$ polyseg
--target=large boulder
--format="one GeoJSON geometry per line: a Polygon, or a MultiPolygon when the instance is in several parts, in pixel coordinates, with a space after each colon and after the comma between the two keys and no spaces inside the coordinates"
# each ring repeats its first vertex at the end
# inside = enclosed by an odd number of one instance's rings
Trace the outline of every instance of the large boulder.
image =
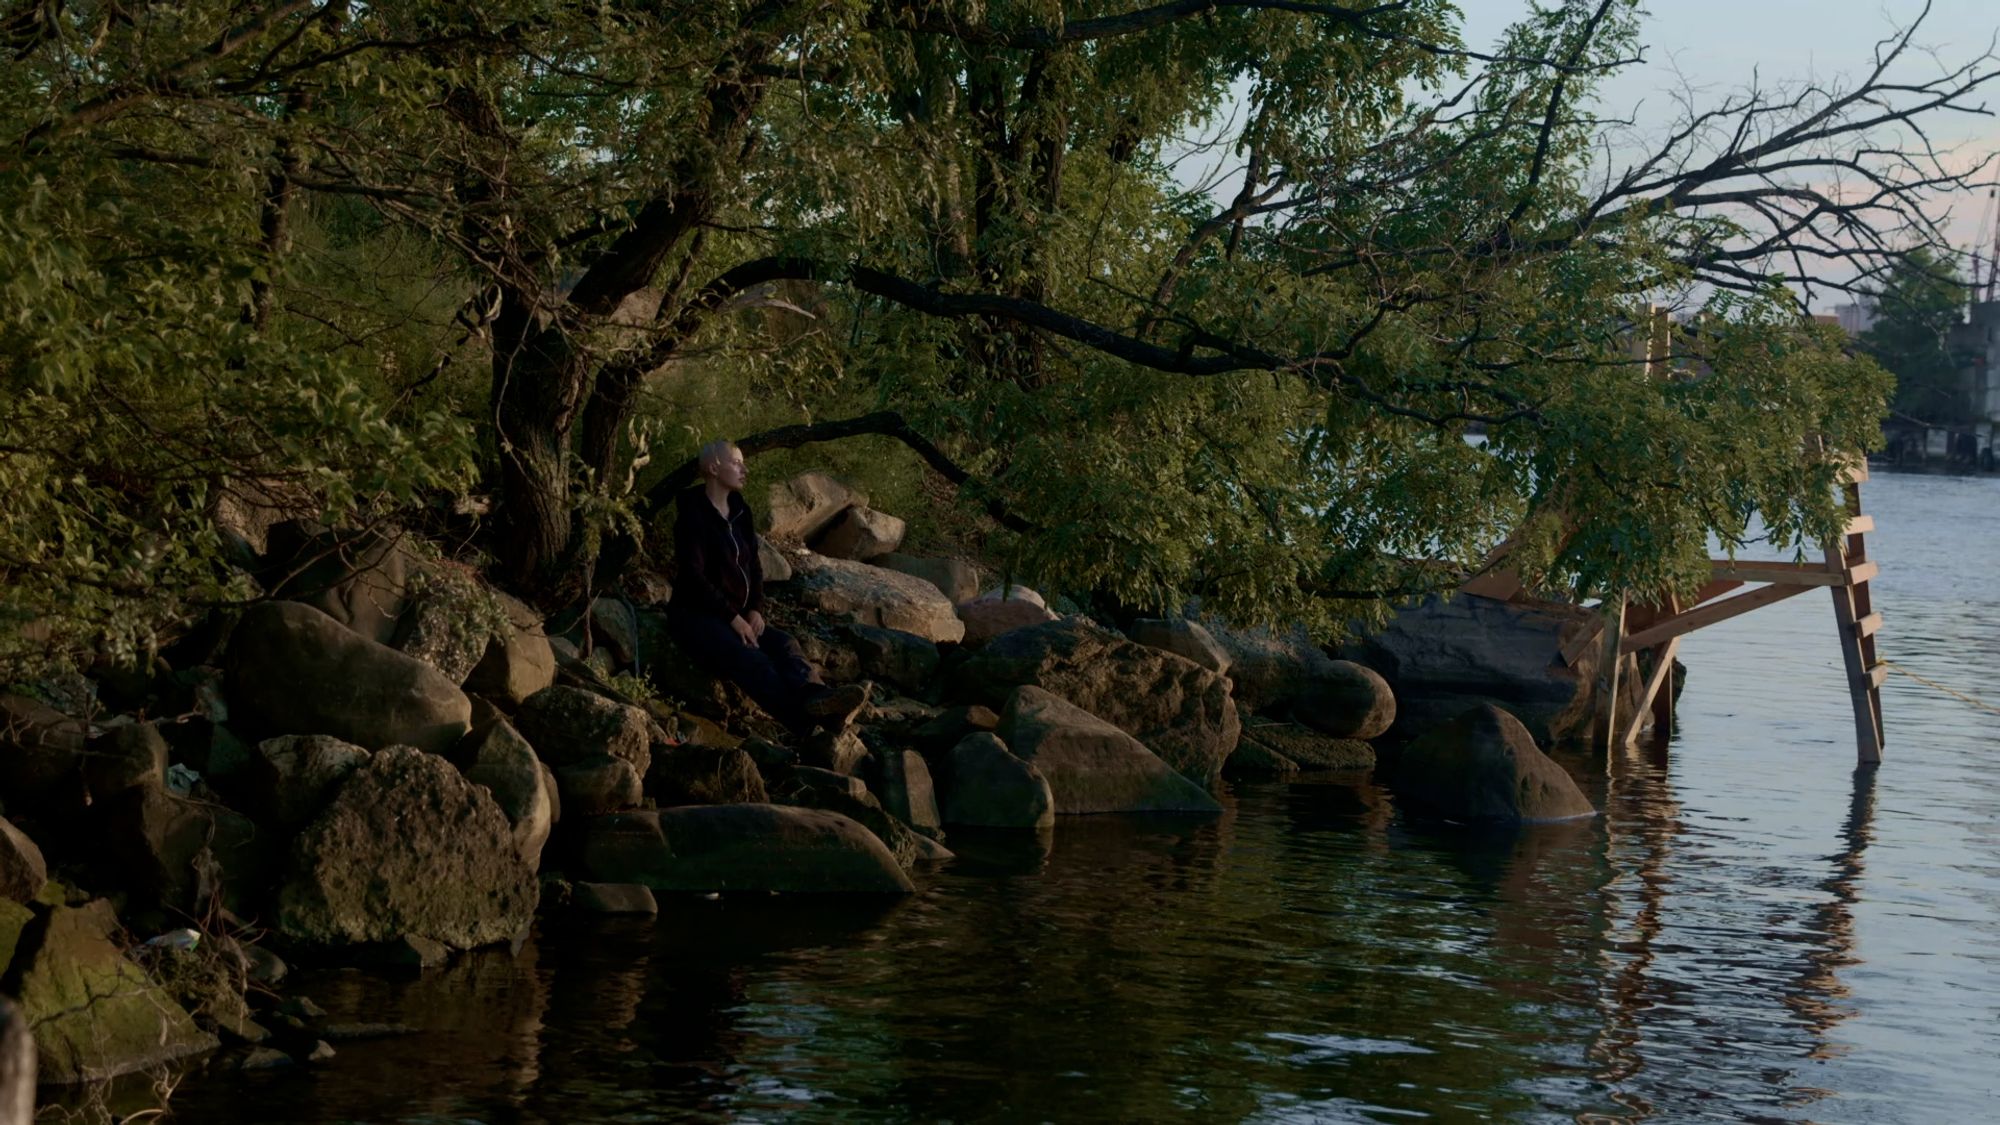
{"type": "Polygon", "coordinates": [[[809,553],[798,556],[792,585],[802,605],[835,618],[911,633],[935,643],[958,642],[966,633],[949,600],[932,584],[912,576],[861,563],[809,553]]]}
{"type": "Polygon", "coordinates": [[[1383,629],[1343,649],[1341,654],[1380,673],[1394,693],[1398,705],[1397,738],[1452,719],[1479,703],[1494,703],[1515,715],[1538,743],[1549,744],[1588,733],[1599,646],[1590,639],[1601,629],[1601,617],[1592,609],[1554,603],[1502,602],[1470,594],[1448,599],[1432,597],[1398,612],[1383,629]]]}
{"type": "Polygon", "coordinates": [[[916,750],[890,749],[876,754],[878,781],[882,804],[892,816],[919,829],[936,829],[942,826],[933,779],[924,757],[916,750]]]}
{"type": "Polygon", "coordinates": [[[163,908],[176,914],[197,916],[216,899],[229,909],[247,915],[266,891],[279,856],[272,839],[245,816],[214,802],[181,797],[162,786],[142,785],[92,806],[90,846],[106,883],[129,890],[134,905],[163,908]]]}
{"type": "Polygon", "coordinates": [[[31,900],[40,892],[47,880],[47,866],[40,848],[8,820],[0,817],[0,898],[22,903],[31,900]]]}
{"type": "Polygon", "coordinates": [[[539,692],[521,704],[516,721],[517,728],[542,759],[556,768],[606,755],[626,761],[641,778],[650,764],[651,720],[644,710],[576,687],[554,685],[539,692]]]}
{"type": "Polygon", "coordinates": [[[793,577],[794,569],[788,555],[760,535],[757,540],[759,555],[759,560],[763,578],[767,585],[789,582],[793,577]]]}
{"type": "Polygon", "coordinates": [[[497,596],[469,576],[449,567],[439,566],[421,571],[412,577],[410,600],[391,647],[431,664],[455,684],[464,684],[498,638],[494,624],[502,615],[497,596]]]}
{"type": "Polygon", "coordinates": [[[958,559],[917,557],[891,551],[868,560],[873,565],[922,579],[934,585],[954,604],[971,600],[978,595],[980,587],[980,573],[974,565],[958,559]]]}
{"type": "Polygon", "coordinates": [[[1228,675],[1231,667],[1230,657],[1213,635],[1199,623],[1178,617],[1136,620],[1128,633],[1135,642],[1174,653],[1185,658],[1218,675],[1228,675]]]}
{"type": "Polygon", "coordinates": [[[274,600],[247,609],[231,640],[226,670],[231,711],[272,734],[328,734],[371,750],[404,743],[438,754],[448,752],[470,728],[471,704],[464,692],[431,665],[365,638],[308,605],[274,600]]]}
{"type": "Polygon", "coordinates": [[[29,922],[17,943],[22,952],[8,971],[39,1053],[39,1080],[45,1084],[97,1081],[148,1068],[216,1047],[217,1043],[139,967],[127,959],[111,938],[117,924],[109,902],[99,899],[83,907],[52,906],[29,922]]]}
{"type": "Polygon", "coordinates": [[[750,753],[738,747],[713,746],[690,742],[653,745],[651,768],[645,778],[645,791],[662,807],[698,804],[762,803],[768,800],[765,784],[750,753]]]}
{"type": "Polygon", "coordinates": [[[606,754],[599,755],[553,767],[562,807],[579,816],[592,816],[637,808],[644,799],[643,779],[629,761],[606,754]]]}
{"type": "Polygon", "coordinates": [[[1049,781],[1035,765],[1014,755],[996,735],[982,731],[966,735],[952,748],[945,760],[945,788],[940,810],[943,823],[974,827],[1042,829],[1054,824],[1055,802],[1049,781]]]}
{"type": "Polygon", "coordinates": [[[1143,744],[1115,726],[1041,688],[1023,685],[1013,693],[1000,717],[997,733],[1015,755],[1035,766],[1047,778],[1059,815],[1116,812],[1220,812],[1221,806],[1208,792],[1169,766],[1143,744]]]}
{"type": "Polygon", "coordinates": [[[865,507],[856,506],[847,509],[809,544],[814,550],[830,557],[862,561],[895,551],[901,544],[905,533],[905,522],[900,518],[865,507]]]}
{"type": "Polygon", "coordinates": [[[508,723],[500,720],[479,733],[473,746],[463,756],[462,772],[468,780],[487,789],[510,824],[513,841],[524,863],[532,870],[538,867],[541,854],[555,821],[558,807],[558,791],[553,772],[541,763],[529,743],[508,723]]]}
{"type": "Polygon", "coordinates": [[[995,639],[955,670],[951,684],[960,698],[997,707],[1005,703],[1018,686],[1041,687],[1127,732],[1181,773],[1202,784],[1211,784],[1239,739],[1240,724],[1229,680],[1174,654],[1133,642],[1079,620],[1064,619],[1009,632],[995,639]]]}
{"type": "Polygon", "coordinates": [[[850,507],[865,506],[868,501],[866,496],[824,473],[808,472],[770,486],[764,513],[767,524],[765,534],[772,538],[802,543],[815,537],[850,507]]]}
{"type": "Polygon", "coordinates": [[[983,645],[992,639],[1015,630],[1054,621],[1058,618],[1033,591],[1015,587],[1005,594],[990,592],[958,605],[955,610],[964,627],[963,643],[969,646],[983,645]]]}
{"type": "Polygon", "coordinates": [[[293,940],[318,945],[388,942],[410,936],[462,949],[509,940],[532,921],[538,890],[533,867],[524,861],[507,818],[486,788],[465,778],[443,758],[399,745],[379,751],[350,776],[331,805],[293,842],[289,871],[279,895],[278,929],[293,940]]]}
{"type": "Polygon", "coordinates": [[[122,722],[88,741],[85,753],[85,777],[93,801],[103,800],[136,786],[164,784],[170,753],[168,742],[155,723],[122,722]]]}
{"type": "Polygon", "coordinates": [[[310,822],[331,799],[339,784],[368,758],[368,750],[326,735],[294,735],[265,740],[253,750],[246,780],[251,797],[250,806],[256,818],[289,835],[310,822]]]}
{"type": "Polygon", "coordinates": [[[89,732],[85,722],[41,701],[20,693],[0,693],[0,797],[11,811],[27,808],[43,812],[65,811],[82,807],[86,799],[85,749],[89,732]]]}
{"type": "Polygon", "coordinates": [[[928,856],[925,842],[906,824],[888,813],[876,797],[863,788],[858,791],[830,786],[797,783],[800,779],[796,778],[777,794],[779,804],[792,807],[818,809],[839,814],[853,820],[874,834],[890,851],[900,866],[907,870],[928,856]]]}
{"type": "Polygon", "coordinates": [[[1243,743],[1255,742],[1282,756],[1301,770],[1349,771],[1373,769],[1376,761],[1374,749],[1369,743],[1356,739],[1334,737],[1297,723],[1257,723],[1244,725],[1243,743]]]}
{"type": "Polygon", "coordinates": [[[1204,624],[1204,629],[1229,661],[1229,674],[1233,682],[1233,693],[1240,707],[1258,713],[1280,710],[1304,693],[1311,681],[1329,674],[1333,660],[1301,629],[1274,631],[1260,628],[1236,629],[1210,617],[1204,624]]]}
{"type": "Polygon", "coordinates": [[[702,892],[737,891],[907,893],[915,888],[881,839],[850,818],[828,811],[761,804],[684,807],[595,818],[587,828],[583,850],[585,873],[595,881],[638,883],[657,890],[702,892]]]}
{"type": "Polygon", "coordinates": [[[1541,752],[1525,726],[1506,711],[1491,704],[1478,704],[1449,723],[1433,728],[1397,753],[1393,789],[1399,802],[1422,813],[1456,821],[1514,823],[1552,821],[1592,815],[1595,810],[1567,772],[1541,752]]]}
{"type": "Polygon", "coordinates": [[[841,638],[854,653],[859,677],[890,684],[900,691],[915,694],[923,693],[935,678],[940,662],[937,646],[926,638],[912,633],[853,622],[842,625],[841,638]]]}
{"type": "Polygon", "coordinates": [[[394,639],[409,603],[410,583],[417,566],[396,538],[373,531],[319,531],[302,521],[287,521],[270,529],[270,571],[275,577],[274,597],[312,606],[358,635],[385,645],[394,639]]]}
{"type": "Polygon", "coordinates": [[[553,683],[556,671],[555,657],[539,616],[531,607],[507,595],[494,593],[508,624],[488,639],[483,655],[464,681],[465,690],[497,701],[508,707],[514,707],[553,683]]]}
{"type": "Polygon", "coordinates": [[[1332,737],[1363,740],[1379,737],[1390,729],[1396,717],[1396,699],[1388,684],[1381,676],[1360,664],[1345,660],[1330,660],[1319,675],[1307,683],[1301,693],[1290,702],[1290,711],[1293,717],[1332,737]]]}

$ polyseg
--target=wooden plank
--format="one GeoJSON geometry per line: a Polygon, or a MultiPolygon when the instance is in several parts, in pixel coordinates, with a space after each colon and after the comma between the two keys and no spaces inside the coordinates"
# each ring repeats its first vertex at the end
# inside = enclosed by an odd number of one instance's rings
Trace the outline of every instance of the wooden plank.
{"type": "Polygon", "coordinates": [[[1725,599],[1700,605],[1625,638],[1623,652],[1635,652],[1807,591],[1815,587],[1803,585],[1769,585],[1725,599]]]}
{"type": "Polygon", "coordinates": [[[1870,637],[1880,630],[1883,623],[1883,617],[1878,611],[1859,618],[1854,627],[1857,637],[1862,638],[1870,637]]]}
{"type": "MultiPolygon", "coordinates": [[[[1877,692],[1879,686],[1876,670],[1886,673],[1886,665],[1869,663],[1857,626],[1862,615],[1856,612],[1856,592],[1866,588],[1844,585],[1830,590],[1835,610],[1838,640],[1848,678],[1855,719],[1857,758],[1863,765],[1881,761],[1883,741],[1877,692]]],[[[1849,568],[1837,542],[1824,550],[1828,569],[1850,572],[1873,564],[1849,568]]]]}
{"type": "Polygon", "coordinates": [[[1617,701],[1623,650],[1625,603],[1623,595],[1605,598],[1600,611],[1605,622],[1595,682],[1594,746],[1607,752],[1612,748],[1617,728],[1617,701]]]}
{"type": "Polygon", "coordinates": [[[1714,599],[1738,589],[1745,585],[1743,581],[1731,579],[1710,580],[1701,587],[1688,604],[1689,608],[1714,599]]]}
{"type": "Polygon", "coordinates": [[[1875,524],[1871,516],[1863,514],[1852,516],[1849,520],[1843,534],[1850,536],[1868,533],[1875,531],[1875,524]]]}
{"type": "Polygon", "coordinates": [[[1843,483],[1850,485],[1866,482],[1870,479],[1870,474],[1868,464],[1865,458],[1855,457],[1845,461],[1840,470],[1843,483]]]}
{"type": "Polygon", "coordinates": [[[1876,663],[1867,669],[1865,676],[1870,689],[1879,689],[1885,681],[1889,672],[1889,665],[1885,663],[1876,663]]]}
{"type": "Polygon", "coordinates": [[[1812,587],[1851,585],[1845,571],[1816,564],[1773,562],[1731,563],[1723,560],[1712,560],[1712,573],[1713,577],[1752,582],[1780,583],[1812,587]]]}
{"type": "Polygon", "coordinates": [[[1871,580],[1879,575],[1879,564],[1872,562],[1862,562],[1848,568],[1845,572],[1845,585],[1856,586],[1871,580]]]}
{"type": "Polygon", "coordinates": [[[1655,703],[1664,685],[1670,682],[1679,640],[1676,636],[1658,648],[1656,664],[1644,687],[1642,696],[1624,737],[1623,746],[1630,747],[1635,745],[1644,723],[1642,718],[1650,712],[1657,714],[1655,703]]]}

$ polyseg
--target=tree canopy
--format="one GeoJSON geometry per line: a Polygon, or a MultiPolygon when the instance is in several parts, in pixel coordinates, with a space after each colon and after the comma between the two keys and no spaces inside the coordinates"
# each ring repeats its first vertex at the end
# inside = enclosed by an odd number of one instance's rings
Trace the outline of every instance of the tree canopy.
{"type": "Polygon", "coordinates": [[[1967,384],[1968,356],[1959,354],[1950,337],[1963,320],[1970,289],[1950,262],[1921,247],[1893,266],[1870,302],[1876,320],[1861,338],[1867,353],[1896,378],[1892,409],[1909,418],[1936,424],[1955,424],[1973,421],[1973,405],[1967,384]]]}
{"type": "Polygon", "coordinates": [[[1914,245],[1942,243],[1924,205],[1966,183],[1923,139],[1930,115],[1971,110],[1998,72],[1989,56],[1911,76],[1914,26],[1881,42],[1858,80],[1731,94],[1640,145],[1608,145],[1619,123],[1594,100],[1603,77],[1639,58],[1643,27],[1632,0],[1537,4],[1492,48],[1465,44],[1446,0],[753,0],[140,3],[18,0],[0,10],[0,182],[0,564],[9,653],[133,655],[202,607],[250,596],[210,526],[214,505],[249,490],[291,489],[332,520],[447,521],[515,587],[552,596],[606,576],[638,548],[701,439],[736,436],[753,452],[841,439],[890,442],[980,526],[985,550],[1036,582],[1141,608],[1203,603],[1238,620],[1354,621],[1411,592],[1454,586],[1504,534],[1534,576],[1567,587],[1656,593],[1701,581],[1708,535],[1736,538],[1757,514],[1782,543],[1825,539],[1840,526],[1823,449],[1871,445],[1888,387],[1879,370],[1800,318],[1800,285],[1822,273],[1878,280],[1914,245]],[[1648,354],[1659,302],[1702,314],[1648,354]],[[1220,154],[1227,182],[1188,184],[1185,167],[1220,154]]]}

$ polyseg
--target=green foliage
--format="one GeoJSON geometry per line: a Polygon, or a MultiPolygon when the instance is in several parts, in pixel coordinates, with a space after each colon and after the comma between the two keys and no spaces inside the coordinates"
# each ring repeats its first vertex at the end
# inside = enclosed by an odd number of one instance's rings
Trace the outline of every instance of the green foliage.
{"type": "Polygon", "coordinates": [[[1862,338],[1863,348],[1897,379],[1891,408],[1906,416],[1931,423],[1954,424],[1972,421],[1974,408],[1967,383],[1968,358],[1952,347],[1951,332],[1961,324],[1968,297],[1967,286],[1952,264],[1920,248],[1894,266],[1871,301],[1877,320],[1862,338]]]}
{"type": "MultiPolygon", "coordinates": [[[[904,447],[884,437],[768,454],[760,479],[818,465],[860,478],[882,508],[911,517],[916,544],[970,550],[1044,588],[1161,610],[1196,596],[1228,616],[1340,627],[1410,592],[1451,585],[1511,533],[1534,577],[1552,585],[1656,594],[1699,582],[1709,535],[1732,539],[1758,514],[1787,543],[1826,537],[1837,524],[1827,450],[1870,445],[1886,386],[1879,369],[1799,321],[1775,275],[1702,272],[1693,250],[1744,238],[1743,219],[1659,201],[1612,207],[1592,197],[1593,85],[1633,53],[1640,14],[1632,2],[1538,4],[1475,69],[1446,0],[1366,7],[1366,16],[1235,5],[1063,40],[1143,9],[1114,1],[558,4],[544,0],[277,7],[265,22],[223,3],[128,7],[74,0],[0,78],[0,580],[0,664],[142,655],[203,607],[250,595],[212,522],[225,491],[283,490],[331,521],[401,514],[473,491],[569,527],[573,573],[634,524],[645,487],[708,439],[893,409],[972,476],[956,494],[904,447]],[[1191,134],[1229,119],[1235,180],[1211,192],[1179,181],[1191,134]],[[1700,313],[1674,364],[1633,361],[1660,298],[1700,313]],[[807,261],[740,290],[719,284],[734,267],[807,261]],[[1002,301],[983,313],[940,313],[909,293],[1002,301]],[[902,295],[853,282],[857,266],[909,283],[902,295]],[[982,514],[992,500],[1030,530],[1002,531],[982,514]],[[610,393],[622,366],[641,372],[629,404],[610,393]],[[1216,214],[1240,190],[1241,222],[1216,214]]],[[[519,545],[492,522],[468,533],[500,559],[519,545]]]]}

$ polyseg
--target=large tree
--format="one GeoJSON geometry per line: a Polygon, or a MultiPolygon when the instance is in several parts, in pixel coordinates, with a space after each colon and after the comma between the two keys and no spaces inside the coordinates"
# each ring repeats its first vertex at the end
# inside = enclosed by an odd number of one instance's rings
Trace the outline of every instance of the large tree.
{"type": "Polygon", "coordinates": [[[1586,0],[1536,6],[1490,51],[1464,45],[1447,0],[852,0],[147,3],[17,0],[0,17],[0,273],[0,373],[9,395],[0,430],[0,567],[17,579],[11,611],[74,639],[144,639],[149,588],[231,595],[203,532],[203,508],[226,480],[291,481],[339,515],[383,515],[419,496],[484,487],[498,500],[486,542],[509,582],[555,591],[630,551],[631,513],[656,514],[685,465],[641,496],[626,491],[659,440],[648,396],[701,365],[736,364],[746,395],[788,404],[798,424],[745,439],[753,450],[874,433],[904,443],[996,525],[992,547],[1041,580],[1147,607],[1196,596],[1238,617],[1341,621],[1392,596],[1453,583],[1505,532],[1533,572],[1592,589],[1662,590],[1700,580],[1708,535],[1737,536],[1755,512],[1783,539],[1823,539],[1838,527],[1823,450],[1871,443],[1886,388],[1877,371],[1802,323],[1800,287],[1820,272],[1878,280],[1911,244],[1940,243],[1924,205],[1966,179],[1933,157],[1921,131],[1932,114],[1967,109],[1997,74],[1990,57],[1912,77],[1912,28],[1879,44],[1865,76],[1845,85],[1745,91],[1688,113],[1648,145],[1600,145],[1618,126],[1594,107],[1601,78],[1640,56],[1635,2],[1586,0]],[[1634,355],[1660,300],[1702,310],[1700,330],[1667,332],[1668,354],[1634,355]],[[1177,173],[1218,130],[1228,183],[1185,187],[1177,173]],[[810,329],[772,332],[774,302],[810,315],[810,329]]]}
{"type": "Polygon", "coordinates": [[[1974,410],[1968,376],[1971,358],[1954,346],[1953,333],[1964,321],[1969,289],[1950,262],[1920,247],[1903,260],[1896,262],[1870,300],[1876,320],[1861,339],[1866,351],[1897,380],[1891,407],[1900,415],[1923,422],[1949,425],[1973,421],[1974,410]]]}

